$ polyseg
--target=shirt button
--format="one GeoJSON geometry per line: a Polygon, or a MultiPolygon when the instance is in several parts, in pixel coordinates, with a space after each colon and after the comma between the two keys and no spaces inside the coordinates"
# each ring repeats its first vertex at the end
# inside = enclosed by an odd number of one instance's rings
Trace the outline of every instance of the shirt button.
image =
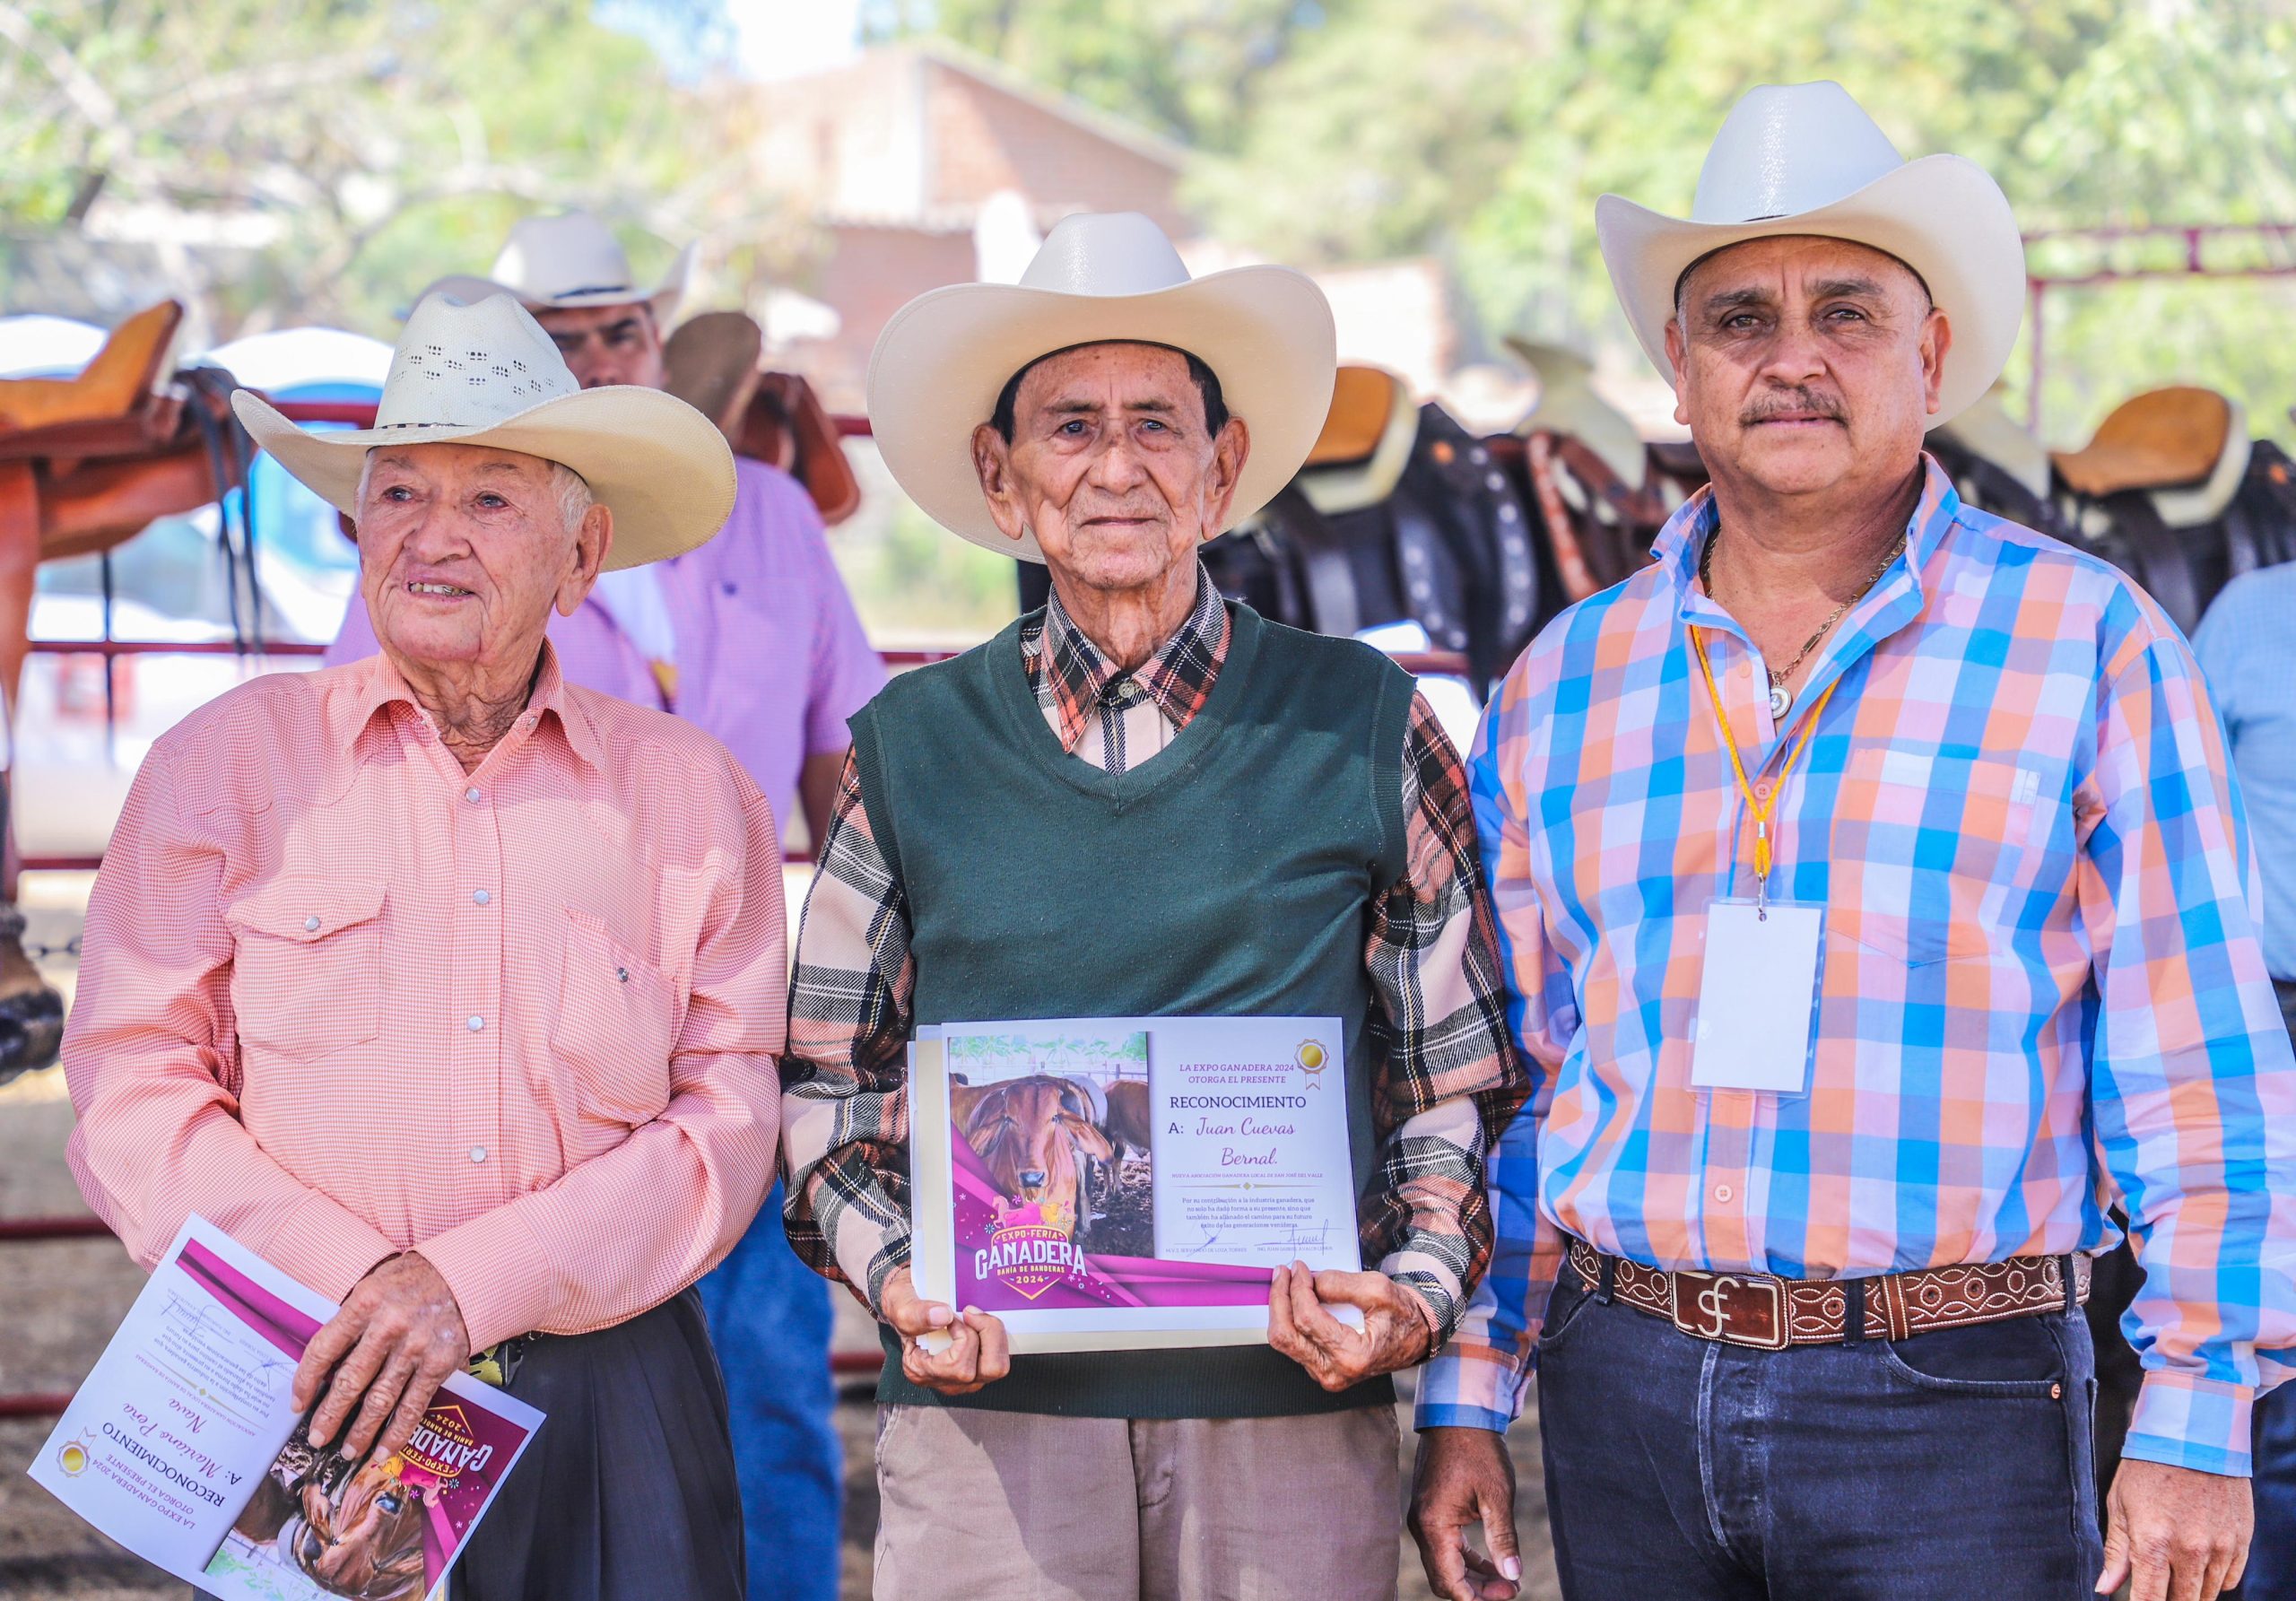
{"type": "Polygon", "coordinates": [[[303,926],[307,932],[317,932],[321,927],[321,920],[317,915],[308,916],[303,926]]]}
{"type": "Polygon", "coordinates": [[[1754,792],[1757,799],[1767,799],[1770,793],[1772,786],[1770,780],[1765,779],[1758,782],[1754,787],[1754,792]]]}
{"type": "Polygon", "coordinates": [[[468,1152],[469,1160],[474,1164],[485,1162],[488,1155],[487,1148],[483,1145],[473,1145],[468,1152]]]}
{"type": "Polygon", "coordinates": [[[484,906],[490,903],[491,898],[490,892],[483,888],[475,891],[473,897],[474,903],[481,906],[484,906]]]}
{"type": "Polygon", "coordinates": [[[1719,1203],[1727,1204],[1733,1199],[1735,1192],[1730,1186],[1725,1184],[1716,1186],[1714,1192],[1715,1199],[1719,1203]]]}
{"type": "Polygon", "coordinates": [[[467,1019],[466,1026],[469,1031],[473,1032],[482,1031],[485,1025],[483,1016],[473,1015],[467,1019]]]}
{"type": "Polygon", "coordinates": [[[466,789],[465,794],[466,801],[473,804],[478,803],[482,798],[482,792],[478,787],[473,787],[466,789]]]}

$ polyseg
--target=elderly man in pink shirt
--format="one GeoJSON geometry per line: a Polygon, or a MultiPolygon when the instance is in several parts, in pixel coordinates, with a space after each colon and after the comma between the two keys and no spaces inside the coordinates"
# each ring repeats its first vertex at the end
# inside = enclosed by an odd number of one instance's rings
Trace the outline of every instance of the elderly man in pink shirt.
{"type": "MultiPolygon", "coordinates": [[[[647,567],[607,573],[575,611],[552,620],[550,636],[568,681],[682,716],[726,744],[786,820],[801,805],[810,842],[822,840],[850,739],[846,721],[874,695],[885,677],[827,549],[822,523],[805,491],[778,468],[737,457],[735,510],[722,533],[699,550],[647,567]]],[[[831,1315],[828,1288],[792,1253],[779,1227],[778,1191],[756,1228],[700,1288],[730,1395],[742,1491],[751,1520],[750,1601],[832,1601],[837,1590],[843,1476],[828,1364],[831,1315]]],[[[448,277],[432,288],[467,300],[509,291],[537,318],[582,386],[664,386],[664,332],[683,288],[684,257],[655,289],[639,286],[619,242],[596,217],[579,212],[517,223],[488,278],[448,277]]],[[[355,597],[327,662],[353,661],[376,648],[367,611],[355,597]]]]}
{"type": "Polygon", "coordinates": [[[504,296],[472,307],[433,296],[410,318],[370,431],[306,435],[248,392],[235,397],[242,422],[283,467],[358,521],[363,598],[378,628],[380,653],[317,674],[268,675],[221,697],[160,739],[138,775],[93,893],[63,1059],[79,1118],[68,1155],[88,1201],[147,1265],[195,1212],[344,1305],[313,1340],[295,1379],[313,1443],[396,1449],[446,1373],[466,1362],[548,1414],[457,1570],[463,1601],[740,1597],[745,1564],[724,1393],[693,1283],[741,1238],[771,1180],[783,1019],[785,924],[778,829],[765,796],[721,744],[685,722],[569,683],[544,636],[547,617],[577,610],[602,570],[672,557],[710,538],[733,504],[731,455],[708,420],[672,396],[634,387],[582,391],[535,319],[504,296]]]}

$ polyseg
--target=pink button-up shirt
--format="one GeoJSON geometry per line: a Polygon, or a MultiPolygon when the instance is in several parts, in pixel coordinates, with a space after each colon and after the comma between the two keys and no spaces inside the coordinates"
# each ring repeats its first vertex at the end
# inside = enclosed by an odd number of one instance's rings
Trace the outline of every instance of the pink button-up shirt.
{"type": "Polygon", "coordinates": [[[477,1347],[532,1329],[570,1334],[614,1324],[666,1300],[715,1265],[747,1227],[772,1178],[784,1016],[785,929],[778,834],[765,797],[717,742],[678,720],[566,684],[548,652],[528,710],[476,770],[465,775],[387,659],[253,681],[197,710],[159,741],[140,770],[93,891],[63,1056],[78,1119],[67,1155],[87,1200],[147,1266],[195,1211],[320,1292],[338,1299],[386,1255],[418,1248],[448,1282],[477,1347]]]}
{"type": "MultiPolygon", "coordinates": [[[[788,474],[749,458],[736,457],[737,500],[726,526],[708,544],[657,566],[675,640],[676,712],[718,738],[743,762],[782,820],[791,816],[805,758],[848,748],[848,719],[874,696],[885,677],[827,547],[822,524],[807,493],[788,474]]],[[[648,660],[595,593],[571,617],[552,616],[549,633],[570,682],[643,705],[662,706],[665,697],[648,660]]],[[[371,655],[378,648],[362,600],[354,594],[341,632],[325,658],[331,666],[371,655]]]]}

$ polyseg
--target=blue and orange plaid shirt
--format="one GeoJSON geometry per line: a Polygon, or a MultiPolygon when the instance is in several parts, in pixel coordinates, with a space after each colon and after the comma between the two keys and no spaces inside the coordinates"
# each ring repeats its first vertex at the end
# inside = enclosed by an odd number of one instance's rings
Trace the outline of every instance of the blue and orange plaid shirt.
{"type": "Polygon", "coordinates": [[[2248,1472],[2252,1400],[2296,1367],[2296,1067],[2258,947],[2256,884],[2219,722],[2187,647],[2155,605],[2107,564],[1963,504],[1933,464],[1901,556],[1831,637],[1783,727],[1770,717],[1766,674],[1744,631],[1704,594],[1695,572],[1717,512],[1703,491],[1672,518],[1644,571],[1562,614],[1510,671],[1485,718],[1469,773],[1510,988],[1510,1025],[1535,1069],[1534,1099],[1488,1163],[1500,1232],[1492,1274],[1421,1388],[1419,1423],[1505,1428],[1519,1410],[1565,1233],[1654,1267],[1829,1278],[2108,1248],[2116,1199],[2132,1218],[2145,1283],[2126,1325],[2148,1370],[2127,1455],[2223,1474],[2248,1472]],[[1688,631],[1700,630],[1756,794],[1766,801],[1805,710],[1839,684],[1775,803],[1772,895],[1826,909],[1807,1094],[1692,1089],[1692,1045],[1708,903],[1752,893],[1752,838],[1688,631]]]}

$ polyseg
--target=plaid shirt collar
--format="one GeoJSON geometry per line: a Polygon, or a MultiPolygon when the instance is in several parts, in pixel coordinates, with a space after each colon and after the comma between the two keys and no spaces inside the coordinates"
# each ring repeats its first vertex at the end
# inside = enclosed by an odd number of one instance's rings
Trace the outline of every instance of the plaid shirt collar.
{"type": "Polygon", "coordinates": [[[1126,675],[1111,664],[1066,613],[1056,591],[1048,601],[1042,622],[1022,634],[1023,664],[1040,705],[1058,712],[1058,735],[1065,751],[1074,753],[1089,719],[1106,704],[1120,709],[1143,696],[1156,705],[1176,729],[1185,727],[1208,699],[1229,647],[1231,625],[1224,601],[1199,562],[1196,602],[1187,619],[1139,669],[1126,675]]]}

